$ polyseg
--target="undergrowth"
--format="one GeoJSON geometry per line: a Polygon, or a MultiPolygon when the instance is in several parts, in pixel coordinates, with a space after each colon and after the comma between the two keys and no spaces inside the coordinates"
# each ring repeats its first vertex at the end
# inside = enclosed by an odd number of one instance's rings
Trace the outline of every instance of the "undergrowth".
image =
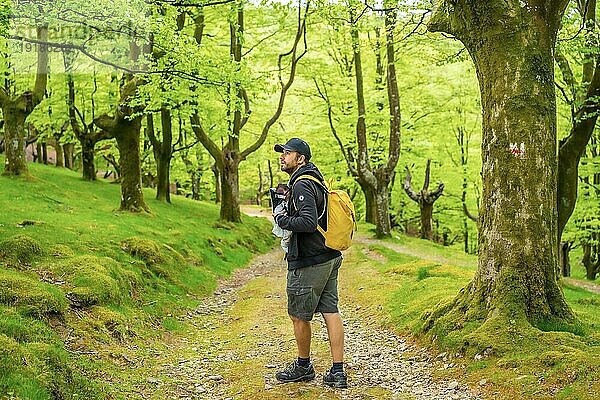
{"type": "Polygon", "coordinates": [[[253,254],[267,251],[273,244],[268,221],[260,218],[244,217],[242,224],[220,223],[218,205],[173,196],[171,205],[153,201],[154,193],[148,190],[144,193],[152,213],[133,214],[116,211],[120,197],[120,186],[103,182],[85,182],[75,172],[32,163],[30,168],[33,179],[0,177],[0,206],[3,211],[0,222],[0,398],[33,399],[110,398],[109,382],[99,378],[96,369],[102,369],[103,359],[92,360],[85,355],[102,346],[108,346],[135,338],[147,338],[183,328],[178,318],[193,308],[216,287],[217,279],[248,263],[253,254]]]}
{"type": "Polygon", "coordinates": [[[435,328],[424,333],[423,327],[428,315],[453,301],[461,290],[466,287],[476,271],[476,257],[457,253],[455,249],[447,248],[422,240],[398,235],[383,245],[369,245],[366,252],[354,251],[345,264],[351,263],[353,268],[347,268],[341,282],[345,279],[349,281],[351,301],[358,302],[368,315],[378,313],[383,324],[400,332],[410,335],[424,345],[444,354],[445,366],[435,372],[438,377],[464,379],[487,397],[497,399],[517,398],[522,399],[590,399],[600,397],[600,367],[597,361],[600,357],[600,295],[573,286],[563,285],[565,298],[577,316],[579,322],[570,324],[550,321],[539,321],[533,325],[507,318],[493,317],[483,321],[466,321],[465,316],[447,314],[436,322],[435,328]],[[421,256],[413,257],[390,250],[395,244],[421,256]],[[369,257],[373,253],[380,253],[381,258],[369,257]]]}

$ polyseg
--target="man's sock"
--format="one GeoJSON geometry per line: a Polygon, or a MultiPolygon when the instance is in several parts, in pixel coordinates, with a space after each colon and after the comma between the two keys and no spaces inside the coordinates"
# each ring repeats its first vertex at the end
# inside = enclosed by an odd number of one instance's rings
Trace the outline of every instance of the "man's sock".
{"type": "Polygon", "coordinates": [[[333,362],[333,367],[332,365],[331,372],[334,373],[339,372],[343,372],[343,362],[333,362]]]}
{"type": "Polygon", "coordinates": [[[310,364],[310,357],[306,358],[298,357],[298,365],[302,367],[308,367],[310,364]]]}

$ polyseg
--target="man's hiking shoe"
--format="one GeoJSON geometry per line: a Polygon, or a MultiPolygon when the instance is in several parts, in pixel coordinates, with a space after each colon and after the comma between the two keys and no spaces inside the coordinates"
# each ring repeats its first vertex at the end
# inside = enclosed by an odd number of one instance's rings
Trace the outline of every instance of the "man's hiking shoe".
{"type": "Polygon", "coordinates": [[[323,379],[323,383],[331,387],[338,388],[347,388],[347,375],[343,372],[335,372],[335,373],[330,370],[324,375],[323,379]]]}
{"type": "Polygon", "coordinates": [[[315,378],[315,372],[312,363],[305,367],[299,366],[297,360],[295,360],[282,371],[276,373],[276,379],[284,383],[293,382],[309,381],[315,378]]]}

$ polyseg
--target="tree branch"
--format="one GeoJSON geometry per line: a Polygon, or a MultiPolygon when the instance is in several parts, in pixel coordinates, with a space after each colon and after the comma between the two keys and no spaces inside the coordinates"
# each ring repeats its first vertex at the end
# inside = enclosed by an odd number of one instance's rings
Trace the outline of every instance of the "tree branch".
{"type": "Polygon", "coordinates": [[[327,106],[328,112],[328,118],[330,129],[340,148],[343,156],[347,164],[349,170],[352,176],[358,176],[358,172],[350,158],[350,154],[345,149],[343,143],[340,138],[335,127],[333,122],[332,111],[332,106],[324,82],[323,83],[323,89],[321,89],[315,77],[312,77],[320,97],[324,100],[327,106]]]}
{"type": "Polygon", "coordinates": [[[411,184],[411,176],[410,171],[408,167],[406,167],[406,176],[405,181],[403,186],[405,191],[410,198],[415,202],[419,202],[419,194],[414,191],[411,184]]]}
{"type": "Polygon", "coordinates": [[[2,87],[0,87],[0,106],[4,107],[5,104],[9,101],[10,101],[10,97],[6,90],[2,87]]]}
{"type": "Polygon", "coordinates": [[[223,152],[219,148],[210,138],[206,133],[201,123],[199,116],[196,111],[190,118],[191,126],[198,139],[211,155],[215,161],[215,165],[216,164],[219,171],[223,171],[224,165],[223,152]]]}
{"type": "Polygon", "coordinates": [[[259,138],[250,146],[240,153],[240,160],[246,159],[248,155],[257,150],[264,142],[272,125],[278,120],[282,112],[287,92],[294,81],[297,65],[300,60],[307,52],[306,31],[306,20],[309,8],[310,1],[307,1],[303,13],[300,7],[298,9],[298,19],[297,30],[292,48],[289,52],[280,55],[278,61],[279,72],[282,72],[281,64],[282,58],[286,55],[291,55],[291,61],[290,70],[287,82],[283,83],[280,75],[281,90],[277,107],[273,115],[265,124],[259,138]],[[303,40],[304,50],[297,56],[298,46],[301,40],[303,40]]]}
{"type": "Polygon", "coordinates": [[[431,159],[428,159],[426,165],[425,177],[423,186],[422,190],[423,192],[427,191],[429,186],[430,180],[430,167],[431,159]]]}
{"type": "Polygon", "coordinates": [[[191,73],[183,71],[163,69],[164,70],[144,70],[129,68],[100,58],[91,53],[85,46],[67,43],[52,42],[22,37],[23,36],[12,35],[9,39],[24,41],[28,43],[37,44],[43,46],[47,46],[50,48],[56,48],[66,50],[76,50],[93,60],[100,63],[131,74],[170,74],[177,77],[191,81],[221,86],[225,85],[225,82],[221,82],[211,81],[206,78],[199,77],[191,73]]]}
{"type": "Polygon", "coordinates": [[[466,216],[473,221],[477,223],[478,223],[478,217],[472,214],[468,209],[466,203],[463,202],[463,211],[466,216]]]}

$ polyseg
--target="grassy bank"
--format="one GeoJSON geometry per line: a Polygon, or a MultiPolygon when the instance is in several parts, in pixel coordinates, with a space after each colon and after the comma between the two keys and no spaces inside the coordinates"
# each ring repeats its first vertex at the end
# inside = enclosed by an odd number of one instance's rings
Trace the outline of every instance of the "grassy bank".
{"type": "Polygon", "coordinates": [[[174,197],[172,205],[156,202],[153,191],[147,190],[144,195],[152,211],[149,215],[116,212],[120,201],[120,187],[115,184],[82,181],[76,172],[32,163],[31,178],[0,177],[0,342],[0,398],[47,399],[106,398],[110,379],[99,372],[105,360],[94,356],[99,346],[119,344],[126,341],[151,338],[179,327],[178,316],[198,304],[199,300],[214,289],[217,279],[246,264],[253,254],[264,252],[274,244],[267,220],[245,216],[243,224],[218,223],[219,208],[215,205],[174,197]]]}
{"type": "MultiPolygon", "coordinates": [[[[487,333],[494,343],[493,349],[479,348],[473,343],[482,332],[475,333],[477,325],[456,326],[448,335],[422,334],[423,321],[422,316],[440,304],[450,301],[470,280],[476,269],[476,257],[465,255],[457,251],[417,239],[399,236],[380,245],[372,244],[353,252],[347,262],[354,266],[346,271],[346,285],[352,301],[361,305],[364,313],[380,317],[385,324],[401,332],[412,335],[424,346],[431,346],[443,357],[448,368],[436,372],[441,376],[466,377],[467,381],[493,399],[591,399],[600,396],[600,302],[600,296],[576,287],[563,285],[565,297],[581,322],[574,325],[547,325],[536,327],[502,327],[487,333]],[[411,256],[391,250],[393,246],[411,249],[411,256]]],[[[370,227],[364,226],[363,232],[370,227]]]]}

